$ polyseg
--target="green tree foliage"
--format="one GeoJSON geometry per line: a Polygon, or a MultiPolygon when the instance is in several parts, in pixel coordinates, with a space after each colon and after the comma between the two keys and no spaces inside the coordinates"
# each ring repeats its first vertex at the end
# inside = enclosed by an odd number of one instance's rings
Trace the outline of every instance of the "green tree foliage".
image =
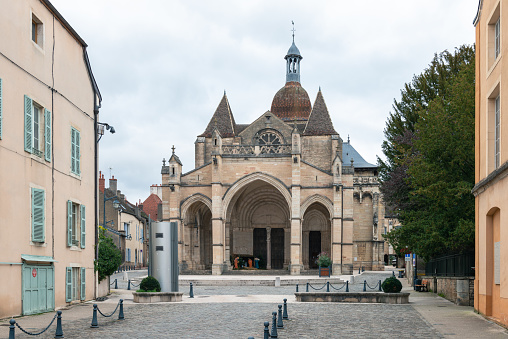
{"type": "Polygon", "coordinates": [[[111,238],[106,235],[106,230],[101,227],[99,235],[99,244],[98,259],[95,263],[95,269],[98,273],[99,282],[111,275],[118,269],[122,262],[122,257],[120,249],[118,249],[111,238]]]}
{"type": "Polygon", "coordinates": [[[381,187],[385,201],[394,211],[403,226],[387,235],[390,242],[399,251],[406,248],[412,252],[427,258],[446,253],[466,251],[474,248],[474,198],[470,192],[474,185],[474,117],[475,105],[474,86],[475,72],[474,47],[463,45],[452,54],[447,51],[435,56],[428,68],[421,74],[414,77],[412,82],[405,85],[401,93],[401,101],[395,102],[384,132],[386,138],[382,146],[387,161],[378,160],[380,167],[381,187]]]}

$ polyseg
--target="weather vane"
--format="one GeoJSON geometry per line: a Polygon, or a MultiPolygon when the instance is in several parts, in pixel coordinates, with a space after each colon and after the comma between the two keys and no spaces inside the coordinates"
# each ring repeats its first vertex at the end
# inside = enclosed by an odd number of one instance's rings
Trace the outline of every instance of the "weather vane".
{"type": "Polygon", "coordinates": [[[294,22],[292,19],[293,30],[292,28],[293,35],[292,33],[293,41],[294,43],[294,36],[295,36],[294,32],[296,31],[294,27],[294,22]]]}

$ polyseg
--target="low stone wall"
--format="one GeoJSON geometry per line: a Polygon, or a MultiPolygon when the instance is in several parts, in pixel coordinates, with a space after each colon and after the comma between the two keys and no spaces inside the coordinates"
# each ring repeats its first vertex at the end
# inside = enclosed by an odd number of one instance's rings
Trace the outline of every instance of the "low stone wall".
{"type": "Polygon", "coordinates": [[[458,305],[465,306],[474,306],[474,277],[430,277],[429,276],[421,278],[424,279],[430,280],[431,283],[429,287],[434,293],[442,294],[446,299],[451,301],[458,305]]]}
{"type": "Polygon", "coordinates": [[[407,304],[409,301],[409,293],[394,293],[372,292],[297,292],[295,295],[297,301],[304,302],[339,302],[362,303],[376,303],[399,304],[407,304]]]}
{"type": "Polygon", "coordinates": [[[107,296],[110,292],[110,276],[109,276],[105,279],[104,279],[98,284],[97,297],[102,297],[107,296]]]}
{"type": "Polygon", "coordinates": [[[183,292],[133,292],[134,302],[139,303],[146,303],[167,302],[177,302],[182,301],[183,292]]]}

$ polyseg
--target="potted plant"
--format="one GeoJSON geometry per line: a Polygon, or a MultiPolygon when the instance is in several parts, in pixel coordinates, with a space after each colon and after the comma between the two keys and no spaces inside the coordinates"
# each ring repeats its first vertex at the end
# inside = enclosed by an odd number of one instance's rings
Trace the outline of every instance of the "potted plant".
{"type": "Polygon", "coordinates": [[[326,277],[324,276],[330,277],[331,269],[331,259],[327,254],[326,252],[321,252],[318,256],[316,260],[316,262],[319,267],[319,277],[326,277]]]}

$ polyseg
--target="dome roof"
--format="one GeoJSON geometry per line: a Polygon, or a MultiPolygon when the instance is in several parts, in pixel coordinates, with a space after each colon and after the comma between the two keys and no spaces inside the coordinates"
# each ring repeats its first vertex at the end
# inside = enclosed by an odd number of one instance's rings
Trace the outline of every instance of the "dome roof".
{"type": "Polygon", "coordinates": [[[286,83],[286,85],[277,92],[273,99],[271,107],[271,112],[281,119],[286,121],[299,120],[307,120],[311,112],[311,102],[308,94],[299,82],[292,81],[286,83]]]}

